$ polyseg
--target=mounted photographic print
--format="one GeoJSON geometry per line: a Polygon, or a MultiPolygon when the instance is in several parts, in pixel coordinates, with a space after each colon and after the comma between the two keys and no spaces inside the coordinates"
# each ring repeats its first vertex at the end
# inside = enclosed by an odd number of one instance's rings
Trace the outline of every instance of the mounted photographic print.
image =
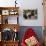
{"type": "Polygon", "coordinates": [[[2,15],[9,15],[9,10],[2,10],[2,15]]]}
{"type": "Polygon", "coordinates": [[[23,15],[24,19],[29,19],[33,20],[37,19],[37,9],[29,10],[31,9],[27,10],[29,9],[25,10],[23,10],[23,15]]]}

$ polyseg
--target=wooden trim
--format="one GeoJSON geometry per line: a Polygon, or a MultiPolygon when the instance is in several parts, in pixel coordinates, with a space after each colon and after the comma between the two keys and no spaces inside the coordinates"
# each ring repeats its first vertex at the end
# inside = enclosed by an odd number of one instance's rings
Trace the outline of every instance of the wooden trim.
{"type": "Polygon", "coordinates": [[[18,29],[16,30],[19,31],[20,27],[17,23],[16,25],[14,24],[1,24],[0,27],[1,27],[1,31],[6,28],[9,28],[13,30],[14,32],[14,29],[18,29]]]}
{"type": "Polygon", "coordinates": [[[0,7],[0,11],[1,10],[5,9],[3,10],[12,9],[16,9],[16,10],[20,8],[18,7],[0,7]]]}

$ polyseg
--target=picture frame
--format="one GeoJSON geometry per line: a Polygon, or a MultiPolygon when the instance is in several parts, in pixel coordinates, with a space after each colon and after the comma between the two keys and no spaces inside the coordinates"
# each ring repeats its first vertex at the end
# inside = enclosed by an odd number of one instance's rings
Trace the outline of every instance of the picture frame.
{"type": "Polygon", "coordinates": [[[2,15],[9,15],[9,10],[2,10],[2,15]]]}
{"type": "Polygon", "coordinates": [[[27,9],[25,10],[24,8],[23,13],[23,17],[24,19],[35,20],[37,19],[37,13],[38,15],[37,10],[38,9],[27,9]]]}
{"type": "Polygon", "coordinates": [[[10,10],[9,13],[11,15],[17,15],[19,13],[15,10],[10,10]]]}

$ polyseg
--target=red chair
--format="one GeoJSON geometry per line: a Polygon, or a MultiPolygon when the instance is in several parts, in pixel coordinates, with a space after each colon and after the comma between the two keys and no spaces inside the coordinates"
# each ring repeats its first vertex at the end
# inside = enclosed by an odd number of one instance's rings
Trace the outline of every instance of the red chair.
{"type": "Polygon", "coordinates": [[[28,28],[25,33],[23,38],[22,39],[21,46],[27,46],[25,42],[25,40],[33,36],[37,39],[38,42],[37,43],[35,46],[41,46],[40,42],[38,41],[37,36],[33,29],[32,28],[28,28]]]}

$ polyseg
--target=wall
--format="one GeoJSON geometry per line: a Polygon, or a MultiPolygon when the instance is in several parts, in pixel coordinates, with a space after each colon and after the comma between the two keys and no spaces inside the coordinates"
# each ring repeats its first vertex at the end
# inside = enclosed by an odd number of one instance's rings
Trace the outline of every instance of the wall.
{"type": "Polygon", "coordinates": [[[20,9],[22,9],[20,15],[20,19],[18,20],[22,20],[20,22],[20,25],[25,26],[43,26],[43,19],[44,15],[43,17],[43,11],[42,0],[30,0],[26,1],[27,0],[23,1],[24,4],[23,5],[21,4],[22,5],[20,9]],[[22,13],[23,15],[22,11],[23,13],[23,9],[37,9],[38,11],[38,19],[36,20],[24,20],[22,13]]]}
{"type": "MultiPolygon", "coordinates": [[[[19,11],[20,9],[19,13],[20,17],[19,15],[19,24],[22,26],[43,26],[44,22],[43,24],[43,16],[44,18],[43,13],[43,9],[42,2],[44,1],[40,0],[20,0],[22,1],[18,0],[17,1],[18,4],[16,5],[20,7],[19,11]],[[37,9],[38,11],[38,19],[36,20],[24,20],[23,15],[23,9],[37,9]]],[[[2,7],[6,6],[4,7],[15,6],[15,5],[14,1],[16,0],[8,0],[10,1],[6,0],[0,0],[0,6],[2,7]]],[[[9,18],[9,20],[10,20],[10,19],[9,18]]]]}

